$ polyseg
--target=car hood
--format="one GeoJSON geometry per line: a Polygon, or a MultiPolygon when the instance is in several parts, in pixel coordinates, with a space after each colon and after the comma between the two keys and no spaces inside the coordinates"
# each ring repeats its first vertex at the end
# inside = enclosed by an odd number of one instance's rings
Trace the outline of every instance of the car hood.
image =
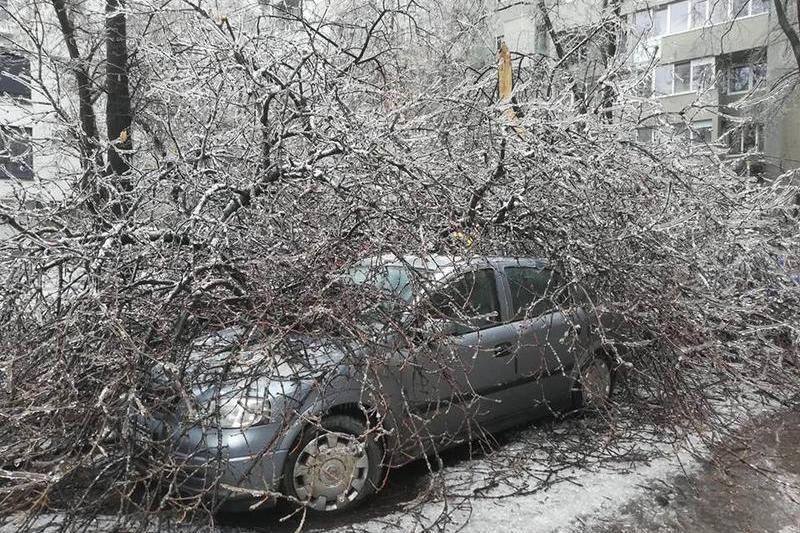
{"type": "Polygon", "coordinates": [[[228,328],[197,338],[191,345],[185,361],[182,382],[187,385],[196,399],[204,400],[225,389],[245,388],[258,395],[285,395],[305,384],[313,383],[326,375],[337,371],[363,353],[359,346],[338,339],[303,335],[289,335],[261,338],[253,342],[244,339],[243,331],[238,328],[228,328]]]}

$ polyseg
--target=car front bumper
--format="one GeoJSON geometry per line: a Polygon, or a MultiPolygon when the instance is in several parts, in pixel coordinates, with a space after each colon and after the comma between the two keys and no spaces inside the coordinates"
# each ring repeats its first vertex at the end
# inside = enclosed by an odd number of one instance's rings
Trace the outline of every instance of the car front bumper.
{"type": "Polygon", "coordinates": [[[140,418],[136,420],[136,436],[140,442],[149,439],[167,452],[166,462],[171,484],[176,488],[181,500],[185,499],[185,503],[201,500],[213,510],[234,511],[249,509],[252,504],[261,508],[274,505],[281,490],[282,472],[289,449],[280,446],[288,425],[279,422],[260,425],[244,429],[223,429],[195,426],[183,429],[161,420],[140,418]]]}

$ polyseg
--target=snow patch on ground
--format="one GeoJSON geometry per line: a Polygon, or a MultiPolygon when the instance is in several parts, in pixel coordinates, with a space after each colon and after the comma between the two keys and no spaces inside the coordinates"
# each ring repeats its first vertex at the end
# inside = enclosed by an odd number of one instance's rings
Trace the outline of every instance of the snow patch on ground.
{"type": "MultiPolygon", "coordinates": [[[[354,530],[419,532],[425,530],[456,531],[488,533],[511,531],[540,532],[563,532],[577,530],[591,530],[590,523],[611,518],[632,500],[652,492],[649,488],[656,482],[666,482],[679,475],[690,476],[697,473],[703,465],[698,457],[708,456],[710,451],[699,435],[689,436],[673,446],[659,442],[645,429],[640,433],[641,441],[636,442],[636,434],[631,435],[631,453],[619,455],[631,459],[621,463],[608,458],[585,462],[575,461],[578,466],[561,469],[541,483],[552,464],[552,457],[541,451],[543,430],[528,430],[515,442],[499,449],[500,458],[490,456],[446,468],[439,474],[449,496],[420,504],[407,504],[403,510],[376,519],[333,530],[342,532],[354,530]],[[533,482],[525,484],[525,476],[534,476],[533,482]],[[514,479],[515,461],[519,479],[514,479]]],[[[779,404],[765,403],[762,396],[743,397],[736,402],[717,406],[719,415],[731,420],[728,429],[732,431],[743,424],[778,408],[779,404]]],[[[582,421],[573,421],[551,432],[570,435],[582,421]]],[[[598,435],[585,445],[601,447],[606,441],[598,435]]],[[[559,449],[559,443],[549,442],[552,449],[559,449]]],[[[562,459],[571,460],[568,452],[562,459]]]]}

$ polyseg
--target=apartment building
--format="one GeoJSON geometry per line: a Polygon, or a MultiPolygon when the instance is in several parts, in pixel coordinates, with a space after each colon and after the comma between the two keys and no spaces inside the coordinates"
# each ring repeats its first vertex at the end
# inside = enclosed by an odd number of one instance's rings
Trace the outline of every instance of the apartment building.
{"type": "MultiPolygon", "coordinates": [[[[27,120],[32,94],[28,81],[30,77],[30,59],[13,47],[0,45],[0,180],[0,184],[9,180],[33,180],[33,151],[29,145],[33,134],[31,123],[27,120]]],[[[3,20],[6,14],[3,10],[4,6],[0,5],[0,38],[9,46],[13,38],[11,27],[8,20],[3,20]]]]}
{"type": "MultiPolygon", "coordinates": [[[[693,140],[717,144],[727,151],[727,156],[741,172],[756,175],[776,175],[788,169],[800,167],[800,106],[798,100],[796,65],[788,42],[771,13],[771,0],[624,0],[620,5],[621,24],[617,53],[624,54],[631,77],[641,73],[640,95],[658,104],[664,113],[631,127],[633,135],[643,142],[657,141],[658,133],[665,121],[674,124],[693,140]]],[[[552,43],[544,31],[538,2],[496,0],[493,9],[497,37],[504,39],[511,49],[521,53],[554,56],[552,43]]],[[[579,31],[585,34],[601,20],[600,0],[557,0],[546,4],[554,29],[562,34],[579,31]]]]}
{"type": "Polygon", "coordinates": [[[63,125],[59,125],[51,98],[58,95],[58,87],[67,81],[56,77],[46,60],[57,55],[61,41],[58,33],[44,41],[52,48],[42,49],[37,47],[31,35],[25,33],[21,25],[28,7],[24,0],[0,0],[0,200],[13,195],[24,195],[27,201],[48,201],[61,195],[65,189],[66,177],[78,167],[77,156],[64,150],[63,144],[52,139],[64,136],[63,125]],[[44,85],[52,91],[49,96],[42,91],[44,85]],[[40,58],[46,59],[39,63],[40,58]]]}

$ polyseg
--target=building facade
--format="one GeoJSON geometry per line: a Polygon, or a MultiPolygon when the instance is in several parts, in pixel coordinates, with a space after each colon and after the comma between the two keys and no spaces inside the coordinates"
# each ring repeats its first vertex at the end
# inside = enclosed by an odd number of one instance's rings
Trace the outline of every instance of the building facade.
{"type": "Polygon", "coordinates": [[[69,177],[79,166],[77,155],[64,149],[65,143],[61,142],[66,134],[63,120],[59,118],[54,102],[59,102],[60,92],[71,81],[60,78],[53,67],[54,60],[61,56],[62,36],[52,27],[36,26],[26,23],[30,18],[31,5],[23,0],[0,0],[0,200],[16,197],[29,201],[47,202],[62,197],[69,177]]]}
{"type": "MultiPolygon", "coordinates": [[[[623,0],[618,6],[619,32],[617,53],[622,55],[631,76],[641,75],[640,94],[659,106],[662,113],[631,126],[633,136],[644,142],[655,141],[660,127],[666,122],[684,130],[691,139],[720,145],[741,172],[757,175],[775,175],[800,166],[800,114],[797,67],[787,39],[772,14],[771,0],[623,0]]],[[[545,32],[540,2],[496,0],[492,6],[497,37],[504,39],[511,49],[524,54],[538,54],[554,57],[553,43],[545,32]]],[[[577,31],[589,36],[601,21],[602,12],[600,0],[557,0],[546,3],[548,16],[556,32],[563,34],[577,31]]]]}

